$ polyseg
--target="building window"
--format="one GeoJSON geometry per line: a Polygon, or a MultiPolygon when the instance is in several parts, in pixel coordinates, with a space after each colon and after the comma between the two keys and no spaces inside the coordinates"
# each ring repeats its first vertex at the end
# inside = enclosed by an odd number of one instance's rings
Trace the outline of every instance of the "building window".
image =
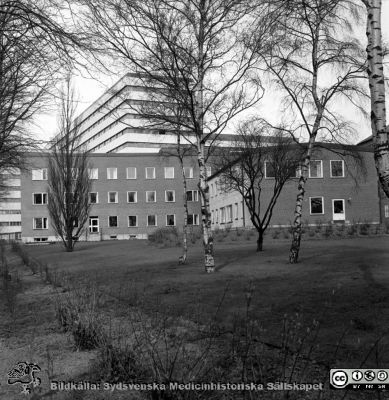
{"type": "Polygon", "coordinates": [[[266,160],[264,164],[265,166],[265,178],[275,178],[275,173],[274,166],[271,162],[267,161],[266,160]]]}
{"type": "Polygon", "coordinates": [[[145,175],[146,179],[155,179],[155,168],[153,167],[146,167],[145,170],[145,175]]]}
{"type": "Polygon", "coordinates": [[[311,197],[309,198],[310,202],[310,213],[313,214],[324,214],[324,205],[323,197],[311,197]]]}
{"type": "Polygon", "coordinates": [[[75,196],[74,197],[74,192],[66,192],[65,195],[66,200],[67,204],[74,204],[74,200],[75,196]]]}
{"type": "Polygon", "coordinates": [[[164,171],[165,179],[174,179],[174,167],[165,167],[164,171]]]}
{"type": "Polygon", "coordinates": [[[188,218],[187,223],[189,225],[199,225],[199,215],[197,214],[188,214],[188,218]]]}
{"type": "Polygon", "coordinates": [[[40,229],[48,229],[48,219],[45,217],[39,217],[33,219],[33,229],[39,230],[40,229]]]}
{"type": "Polygon", "coordinates": [[[136,167],[127,167],[126,171],[126,175],[127,179],[137,179],[137,171],[136,167]]]}
{"type": "Polygon", "coordinates": [[[191,190],[186,192],[186,197],[188,202],[197,202],[198,200],[198,191],[196,190],[191,190]]]}
{"type": "Polygon", "coordinates": [[[148,215],[147,218],[147,226],[157,226],[157,216],[155,215],[148,215]]]}
{"type": "Polygon", "coordinates": [[[156,192],[154,191],[146,191],[146,202],[156,202],[156,192]]]}
{"type": "Polygon", "coordinates": [[[89,217],[89,232],[92,233],[98,233],[99,231],[99,218],[96,216],[93,216],[89,217]]]}
{"type": "Polygon", "coordinates": [[[21,226],[21,222],[19,221],[10,221],[9,225],[12,226],[21,226]]]}
{"type": "Polygon", "coordinates": [[[98,168],[90,168],[92,169],[88,169],[89,179],[93,180],[97,180],[98,178],[98,168]]]}
{"type": "Polygon", "coordinates": [[[47,168],[42,168],[44,169],[33,169],[32,172],[32,180],[47,180],[47,168]]]}
{"type": "Polygon", "coordinates": [[[127,193],[127,202],[130,203],[137,203],[137,192],[135,191],[130,191],[128,192],[127,193]]]}
{"type": "Polygon", "coordinates": [[[221,207],[223,208],[220,208],[220,223],[223,224],[227,221],[226,220],[225,207],[221,207]]]}
{"type": "Polygon", "coordinates": [[[21,214],[21,210],[0,210],[0,214],[2,215],[7,214],[21,214]]]}
{"type": "Polygon", "coordinates": [[[218,224],[219,222],[219,211],[217,208],[215,211],[215,223],[218,224]]]}
{"type": "Polygon", "coordinates": [[[108,192],[108,203],[118,203],[118,192],[108,192]]]}
{"type": "Polygon", "coordinates": [[[128,226],[131,227],[137,227],[137,216],[128,216],[128,226]]]}
{"type": "Polygon", "coordinates": [[[47,204],[47,193],[33,193],[33,204],[36,205],[42,205],[47,204]]]}
{"type": "Polygon", "coordinates": [[[384,212],[385,218],[389,218],[389,205],[385,205],[384,208],[384,212]]]}
{"type": "Polygon", "coordinates": [[[175,191],[173,190],[166,190],[165,193],[165,202],[175,202],[175,191]]]}
{"type": "Polygon", "coordinates": [[[89,195],[89,202],[92,204],[97,204],[98,202],[98,192],[90,192],[89,195]]]}
{"type": "Polygon", "coordinates": [[[118,217],[116,216],[109,216],[108,219],[108,226],[111,227],[118,227],[118,217]]]}
{"type": "Polygon", "coordinates": [[[107,179],[111,180],[113,179],[117,179],[117,168],[107,168],[107,179]]]}
{"type": "Polygon", "coordinates": [[[184,167],[184,172],[185,178],[190,179],[194,178],[193,177],[193,167],[184,167]]]}
{"type": "Polygon", "coordinates": [[[235,214],[234,216],[235,220],[238,220],[239,216],[239,204],[237,203],[235,203],[235,214]]]}
{"type": "Polygon", "coordinates": [[[311,160],[309,166],[309,178],[323,178],[323,171],[322,164],[322,160],[311,160]]]}
{"type": "Polygon", "coordinates": [[[330,176],[333,177],[337,178],[338,177],[344,177],[344,161],[342,160],[330,160],[330,176]]]}
{"type": "Polygon", "coordinates": [[[47,242],[48,240],[48,238],[46,237],[34,237],[34,242],[47,242]]]}
{"type": "Polygon", "coordinates": [[[175,215],[173,214],[171,215],[166,215],[166,226],[175,226],[175,215]]]}
{"type": "Polygon", "coordinates": [[[226,222],[228,223],[232,222],[232,205],[230,205],[226,207],[226,222]]]}

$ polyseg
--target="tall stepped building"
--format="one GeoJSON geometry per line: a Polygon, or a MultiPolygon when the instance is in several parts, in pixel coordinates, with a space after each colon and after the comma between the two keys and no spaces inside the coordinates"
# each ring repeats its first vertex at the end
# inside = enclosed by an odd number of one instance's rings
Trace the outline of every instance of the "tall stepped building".
{"type": "MultiPolygon", "coordinates": [[[[116,83],[74,120],[80,142],[79,145],[94,153],[157,153],[165,146],[169,147],[177,143],[177,138],[175,134],[164,129],[160,129],[140,115],[139,108],[143,105],[155,102],[155,96],[156,88],[146,86],[138,74],[128,73],[116,83]]],[[[219,145],[224,146],[233,141],[233,135],[221,134],[218,140],[219,145]]],[[[184,137],[182,143],[189,143],[184,137]]]]}

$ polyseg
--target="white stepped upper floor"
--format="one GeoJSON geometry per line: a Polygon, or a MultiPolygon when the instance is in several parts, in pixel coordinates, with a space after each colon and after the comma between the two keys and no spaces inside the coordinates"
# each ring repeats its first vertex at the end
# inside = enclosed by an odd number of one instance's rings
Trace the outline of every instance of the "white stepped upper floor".
{"type": "MultiPolygon", "coordinates": [[[[138,74],[127,74],[108,90],[79,116],[74,121],[79,139],[79,146],[96,153],[121,152],[133,153],[146,152],[150,153],[158,152],[161,147],[168,145],[173,145],[177,143],[177,136],[171,132],[167,132],[140,115],[139,109],[140,105],[151,100],[154,102],[158,95],[158,89],[144,86],[138,74]]],[[[218,145],[231,144],[229,139],[218,145]]],[[[190,142],[194,142],[193,138],[189,138],[190,142]]],[[[183,138],[182,143],[188,142],[183,138]]]]}

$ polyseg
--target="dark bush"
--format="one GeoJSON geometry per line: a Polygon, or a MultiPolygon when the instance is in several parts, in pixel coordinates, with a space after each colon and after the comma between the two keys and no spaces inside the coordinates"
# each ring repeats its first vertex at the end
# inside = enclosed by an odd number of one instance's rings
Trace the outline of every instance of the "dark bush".
{"type": "Polygon", "coordinates": [[[149,242],[156,244],[172,244],[172,242],[175,246],[179,240],[179,235],[178,231],[176,227],[163,227],[157,229],[153,232],[150,234],[148,238],[149,242]]]}

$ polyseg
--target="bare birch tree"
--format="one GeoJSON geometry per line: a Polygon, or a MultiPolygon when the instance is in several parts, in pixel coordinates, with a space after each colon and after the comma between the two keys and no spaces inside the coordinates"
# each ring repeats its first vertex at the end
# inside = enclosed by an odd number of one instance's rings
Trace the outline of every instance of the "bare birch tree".
{"type": "Polygon", "coordinates": [[[277,14],[277,23],[273,33],[273,42],[263,60],[277,88],[282,89],[284,105],[284,114],[289,116],[288,130],[294,139],[301,137],[308,140],[302,166],[301,176],[298,183],[298,191],[294,215],[293,236],[289,259],[292,264],[298,262],[302,230],[302,209],[311,156],[317,139],[343,142],[352,131],[352,122],[344,119],[342,115],[336,112],[336,105],[342,99],[363,112],[361,105],[366,95],[362,82],[366,69],[361,44],[353,37],[352,20],[358,17],[359,9],[347,0],[298,0],[296,1],[274,2],[273,13],[277,14]]]}
{"type": "Polygon", "coordinates": [[[300,146],[294,143],[291,138],[280,131],[269,127],[265,121],[255,118],[243,122],[238,129],[238,137],[232,149],[221,149],[217,159],[220,159],[217,163],[220,173],[219,183],[221,190],[226,192],[235,191],[240,193],[249,212],[251,221],[258,233],[257,244],[257,251],[263,251],[264,234],[271,221],[273,210],[284,186],[287,182],[297,178],[302,152],[300,146]],[[270,178],[265,185],[265,177],[270,178]]]}
{"type": "MultiPolygon", "coordinates": [[[[223,131],[231,119],[257,102],[262,97],[262,89],[258,82],[253,86],[253,80],[248,73],[254,62],[253,52],[242,45],[248,33],[244,23],[252,9],[250,2],[239,0],[192,0],[188,1],[156,0],[133,1],[127,0],[93,0],[85,3],[90,11],[90,24],[96,27],[96,37],[105,43],[116,59],[120,58],[128,68],[140,73],[145,85],[159,88],[158,101],[165,101],[179,104],[183,109],[186,117],[181,123],[181,130],[191,137],[196,150],[199,169],[199,190],[201,198],[201,210],[205,268],[207,272],[214,272],[214,257],[209,204],[209,191],[206,168],[206,143],[211,137],[215,137],[223,131]]],[[[155,113],[158,119],[172,124],[176,122],[169,112],[155,113]]]]}
{"type": "Polygon", "coordinates": [[[183,253],[179,258],[179,264],[185,264],[187,260],[188,248],[188,217],[189,213],[187,191],[187,178],[185,170],[187,166],[186,167],[185,159],[192,159],[193,153],[193,149],[190,145],[181,143],[182,138],[179,131],[175,134],[177,134],[177,142],[174,148],[165,149],[161,152],[164,156],[177,158],[179,162],[180,169],[180,173],[182,178],[182,194],[184,210],[184,221],[182,226],[183,234],[183,241],[182,245],[183,253]]]}
{"type": "Polygon", "coordinates": [[[59,133],[56,137],[48,158],[48,208],[52,226],[63,242],[65,249],[69,252],[73,251],[75,245],[88,219],[90,207],[89,194],[91,187],[91,181],[89,175],[89,157],[88,152],[78,148],[78,132],[77,125],[72,124],[75,118],[75,111],[74,92],[69,80],[63,94],[61,109],[61,116],[59,129],[59,133]]]}
{"type": "Polygon", "coordinates": [[[368,41],[366,50],[367,54],[368,69],[367,70],[369,81],[371,104],[371,124],[374,147],[374,153],[376,168],[381,186],[387,197],[389,197],[389,135],[386,117],[385,75],[384,74],[383,62],[384,54],[382,42],[381,16],[382,6],[382,0],[362,0],[367,9],[367,22],[366,33],[368,41]]]}

